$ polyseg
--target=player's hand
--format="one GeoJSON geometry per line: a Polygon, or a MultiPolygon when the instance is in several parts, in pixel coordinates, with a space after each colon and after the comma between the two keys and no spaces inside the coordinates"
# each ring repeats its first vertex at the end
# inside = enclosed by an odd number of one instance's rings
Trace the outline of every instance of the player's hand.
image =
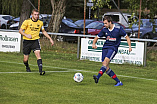
{"type": "Polygon", "coordinates": [[[131,46],[130,48],[129,46],[129,52],[133,51],[132,50],[131,46]]]}
{"type": "Polygon", "coordinates": [[[55,45],[54,44],[54,41],[51,39],[50,38],[51,46],[55,45]]]}
{"type": "Polygon", "coordinates": [[[30,34],[26,34],[25,36],[30,39],[32,39],[32,36],[30,34]]]}
{"type": "Polygon", "coordinates": [[[92,45],[92,48],[96,49],[98,47],[96,45],[92,45]]]}

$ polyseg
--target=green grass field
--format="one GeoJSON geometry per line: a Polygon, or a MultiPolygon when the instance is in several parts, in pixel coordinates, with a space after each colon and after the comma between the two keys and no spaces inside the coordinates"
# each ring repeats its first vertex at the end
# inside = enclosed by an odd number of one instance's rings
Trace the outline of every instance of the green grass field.
{"type": "Polygon", "coordinates": [[[146,67],[131,65],[121,65],[111,64],[110,66],[113,71],[117,74],[118,78],[122,81],[124,85],[116,87],[114,85],[116,82],[105,74],[101,78],[98,84],[95,84],[92,76],[98,73],[100,66],[101,68],[101,63],[97,62],[93,62],[86,60],[78,60],[76,52],[66,49],[61,51],[54,46],[51,50],[42,50],[41,54],[43,61],[43,69],[47,73],[43,76],[39,76],[38,69],[35,55],[32,52],[30,55],[29,62],[32,72],[26,72],[23,63],[23,53],[6,53],[0,52],[0,104],[157,104],[157,62],[153,59],[149,57],[149,60],[147,60],[147,65],[146,67]],[[73,77],[76,72],[80,72],[83,74],[84,78],[83,82],[79,83],[74,82],[73,77]]]}

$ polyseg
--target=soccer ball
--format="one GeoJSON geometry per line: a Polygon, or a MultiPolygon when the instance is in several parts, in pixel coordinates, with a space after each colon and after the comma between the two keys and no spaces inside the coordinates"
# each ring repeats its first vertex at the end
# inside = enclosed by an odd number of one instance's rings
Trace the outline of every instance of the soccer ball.
{"type": "Polygon", "coordinates": [[[82,82],[84,77],[83,76],[81,73],[75,73],[74,77],[73,78],[75,82],[82,82]]]}

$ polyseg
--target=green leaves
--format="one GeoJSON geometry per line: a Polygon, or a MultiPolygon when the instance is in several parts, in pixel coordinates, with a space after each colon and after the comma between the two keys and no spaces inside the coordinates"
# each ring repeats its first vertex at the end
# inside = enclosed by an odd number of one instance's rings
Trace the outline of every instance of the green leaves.
{"type": "Polygon", "coordinates": [[[101,8],[105,5],[109,6],[107,7],[111,9],[111,5],[109,5],[110,0],[92,0],[94,4],[94,7],[93,5],[92,9],[96,9],[97,7],[101,8]]]}
{"type": "MultiPolygon", "coordinates": [[[[142,13],[142,17],[147,18],[148,16],[149,13],[149,18],[154,18],[155,15],[157,10],[157,4],[156,0],[142,0],[142,6],[141,4],[142,13]]],[[[128,8],[133,14],[133,12],[136,13],[137,16],[139,14],[138,11],[140,7],[140,0],[125,0],[123,1],[129,4],[128,7],[128,8]]]]}
{"type": "Polygon", "coordinates": [[[21,11],[22,0],[2,0],[1,4],[2,8],[2,14],[10,14],[16,17],[19,16],[19,15],[21,11]]]}

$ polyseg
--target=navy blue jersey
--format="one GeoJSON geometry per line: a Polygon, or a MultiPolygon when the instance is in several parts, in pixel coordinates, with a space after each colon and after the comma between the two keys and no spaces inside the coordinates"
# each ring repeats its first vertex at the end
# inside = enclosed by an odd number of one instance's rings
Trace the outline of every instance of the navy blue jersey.
{"type": "Polygon", "coordinates": [[[123,28],[120,26],[116,26],[114,25],[112,30],[110,30],[107,28],[103,28],[100,32],[97,37],[100,37],[98,38],[102,37],[106,37],[106,41],[103,46],[103,48],[108,48],[112,49],[117,52],[118,50],[118,48],[120,44],[121,40],[121,36],[126,37],[127,35],[123,28]]]}

